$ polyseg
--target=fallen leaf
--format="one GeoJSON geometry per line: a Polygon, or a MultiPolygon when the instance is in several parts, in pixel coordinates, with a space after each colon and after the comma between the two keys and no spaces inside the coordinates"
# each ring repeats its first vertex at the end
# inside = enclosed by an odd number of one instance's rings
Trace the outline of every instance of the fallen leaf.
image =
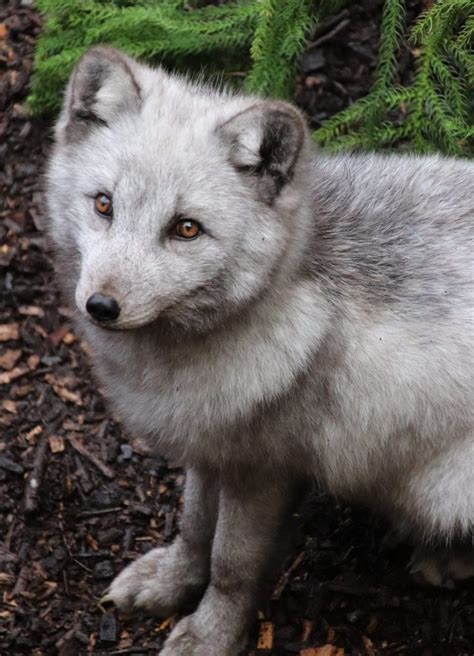
{"type": "Polygon", "coordinates": [[[261,622],[260,629],[257,644],[257,649],[264,650],[269,650],[273,648],[274,630],[274,626],[272,622],[261,622]]]}
{"type": "Polygon", "coordinates": [[[19,327],[18,323],[13,323],[9,324],[0,324],[0,341],[4,341],[15,340],[19,339],[19,327]]]}
{"type": "Polygon", "coordinates": [[[8,32],[8,26],[4,23],[0,23],[0,40],[5,40],[7,36],[8,32]]]}
{"type": "Polygon", "coordinates": [[[21,357],[22,353],[21,349],[7,349],[4,353],[0,354],[0,367],[6,370],[11,370],[19,359],[21,357]]]}

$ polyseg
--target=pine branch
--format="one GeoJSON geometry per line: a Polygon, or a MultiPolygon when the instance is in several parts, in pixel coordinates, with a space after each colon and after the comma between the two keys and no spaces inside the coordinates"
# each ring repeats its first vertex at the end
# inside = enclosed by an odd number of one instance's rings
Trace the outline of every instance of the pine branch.
{"type": "MultiPolygon", "coordinates": [[[[320,17],[339,12],[348,0],[237,0],[209,6],[201,0],[38,0],[37,5],[45,16],[44,29],[37,46],[33,84],[29,104],[35,112],[56,111],[61,101],[61,91],[74,65],[85,50],[96,43],[107,42],[137,57],[153,62],[163,62],[179,70],[191,71],[206,64],[208,72],[218,68],[231,76],[234,69],[250,70],[245,83],[247,90],[267,96],[290,97],[298,59],[304,49],[307,39],[320,17]]],[[[474,155],[474,47],[474,0],[438,0],[418,20],[411,33],[411,39],[419,51],[414,79],[409,86],[401,87],[396,80],[399,53],[406,17],[405,0],[385,0],[382,20],[376,80],[370,93],[327,121],[313,136],[317,143],[333,150],[395,148],[400,144],[420,152],[431,152],[436,149],[455,155],[474,155]]]]}

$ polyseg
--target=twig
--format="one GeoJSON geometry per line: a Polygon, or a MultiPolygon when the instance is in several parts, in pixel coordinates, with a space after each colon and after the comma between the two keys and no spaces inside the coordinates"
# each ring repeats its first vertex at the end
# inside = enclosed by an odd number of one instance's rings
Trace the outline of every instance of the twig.
{"type": "Polygon", "coordinates": [[[104,463],[94,454],[85,447],[83,443],[71,434],[68,438],[71,444],[79,453],[85,457],[100,470],[103,475],[110,479],[115,478],[115,472],[109,467],[104,463]]]}
{"type": "Polygon", "coordinates": [[[39,499],[39,492],[44,473],[47,449],[47,441],[45,436],[43,435],[38,442],[31,472],[28,475],[26,482],[26,487],[24,497],[24,509],[26,514],[32,514],[37,510],[39,499]]]}
{"type": "Polygon", "coordinates": [[[19,574],[14,587],[12,591],[12,597],[17,595],[24,591],[29,580],[30,573],[30,569],[28,565],[23,565],[20,570],[19,574]]]}
{"type": "Polygon", "coordinates": [[[348,9],[344,9],[335,15],[330,15],[321,20],[322,21],[317,22],[315,31],[312,36],[313,40],[317,39],[325,34],[344,19],[348,18],[350,15],[348,9]]]}
{"type": "Polygon", "coordinates": [[[350,22],[350,19],[345,19],[340,22],[336,27],[329,32],[323,35],[312,42],[308,43],[307,49],[309,50],[313,49],[322,45],[333,38],[337,34],[344,29],[345,29],[350,22]]]}
{"type": "Polygon", "coordinates": [[[272,596],[272,600],[279,600],[289,581],[293,572],[298,568],[303,561],[305,557],[305,551],[302,551],[295,559],[291,565],[286,572],[282,575],[275,588],[272,596]]]}
{"type": "Polygon", "coordinates": [[[88,518],[122,511],[122,507],[111,507],[109,508],[84,511],[79,514],[79,517],[84,518],[88,518]]]}

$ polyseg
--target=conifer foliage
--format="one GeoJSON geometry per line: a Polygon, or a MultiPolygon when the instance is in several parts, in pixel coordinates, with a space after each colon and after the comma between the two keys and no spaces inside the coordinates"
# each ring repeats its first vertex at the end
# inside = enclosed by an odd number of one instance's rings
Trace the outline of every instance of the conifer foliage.
{"type": "MultiPolygon", "coordinates": [[[[45,28],[38,45],[36,56],[36,69],[29,104],[36,113],[56,110],[61,102],[61,91],[72,68],[82,53],[95,43],[109,43],[147,61],[160,62],[179,70],[218,72],[231,75],[238,69],[246,71],[245,88],[260,95],[291,99],[298,60],[320,17],[338,11],[346,2],[338,0],[232,0],[223,4],[211,5],[195,0],[37,0],[38,7],[45,17],[45,28]]],[[[427,4],[428,8],[415,25],[409,38],[418,61],[412,83],[404,87],[397,82],[397,61],[402,41],[406,36],[406,0],[385,0],[381,29],[377,73],[371,92],[328,120],[314,134],[315,141],[330,149],[384,149],[402,146],[418,152],[440,151],[455,155],[474,156],[474,0],[441,0],[427,4]]]]}

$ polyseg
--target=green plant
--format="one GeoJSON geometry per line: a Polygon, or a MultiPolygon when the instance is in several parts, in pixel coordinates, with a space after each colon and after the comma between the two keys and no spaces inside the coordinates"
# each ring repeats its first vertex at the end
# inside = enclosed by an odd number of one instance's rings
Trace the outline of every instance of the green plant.
{"type": "Polygon", "coordinates": [[[421,16],[411,33],[411,41],[418,55],[416,73],[410,86],[402,86],[396,83],[397,55],[402,40],[405,17],[405,4],[403,0],[386,0],[382,25],[377,76],[372,92],[326,122],[315,134],[316,141],[333,150],[348,148],[378,149],[406,143],[412,150],[422,153],[438,150],[453,155],[474,155],[474,56],[473,52],[474,30],[474,9],[472,0],[441,0],[421,16]]]}
{"type": "MultiPolygon", "coordinates": [[[[45,28],[38,44],[35,63],[36,68],[29,104],[34,112],[55,111],[60,104],[62,88],[76,61],[87,48],[96,43],[107,42],[148,61],[159,62],[179,70],[223,74],[230,80],[239,80],[246,71],[245,88],[249,91],[275,97],[291,98],[298,59],[320,16],[336,11],[345,4],[343,0],[235,0],[216,6],[200,1],[166,0],[38,0],[38,7],[45,16],[45,28]]],[[[410,36],[414,52],[418,55],[414,80],[406,87],[397,82],[397,62],[406,27],[405,0],[385,0],[376,77],[371,92],[329,120],[314,133],[315,140],[324,147],[334,150],[346,148],[375,149],[405,146],[419,152],[440,151],[456,155],[474,155],[474,9],[472,0],[438,0],[419,19],[410,36]]]]}

